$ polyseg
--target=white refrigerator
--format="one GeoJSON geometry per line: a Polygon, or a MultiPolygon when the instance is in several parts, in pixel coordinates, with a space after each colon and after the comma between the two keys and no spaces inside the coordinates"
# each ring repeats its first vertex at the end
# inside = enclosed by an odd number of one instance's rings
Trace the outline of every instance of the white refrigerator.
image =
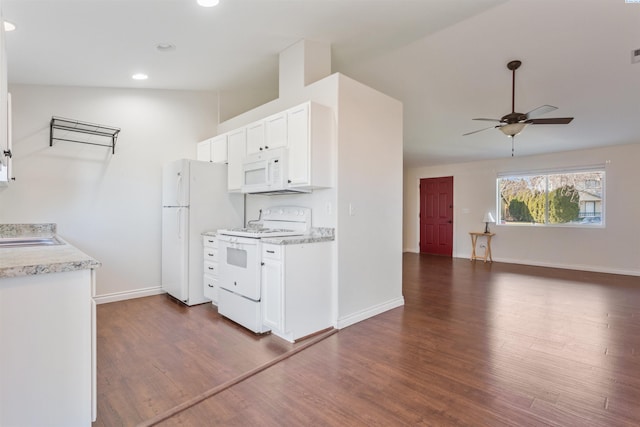
{"type": "Polygon", "coordinates": [[[162,198],[162,289],[180,301],[188,305],[193,305],[211,301],[203,295],[203,278],[204,268],[203,241],[201,233],[224,228],[244,226],[244,195],[227,192],[227,165],[184,159],[166,164],[163,169],[162,198]]]}

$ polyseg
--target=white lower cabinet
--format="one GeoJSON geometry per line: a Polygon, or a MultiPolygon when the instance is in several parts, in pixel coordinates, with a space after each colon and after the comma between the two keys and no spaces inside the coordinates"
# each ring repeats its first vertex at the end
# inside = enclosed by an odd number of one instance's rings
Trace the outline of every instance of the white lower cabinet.
{"type": "Polygon", "coordinates": [[[320,242],[316,243],[281,245],[262,243],[262,284],[263,322],[265,326],[271,329],[272,333],[288,341],[292,342],[332,326],[332,303],[333,297],[331,259],[333,242],[320,242]]]}
{"type": "Polygon", "coordinates": [[[96,418],[96,346],[95,275],[94,269],[4,278],[0,280],[0,426],[84,426],[89,427],[96,418]]]}
{"type": "Polygon", "coordinates": [[[203,291],[205,297],[210,299],[214,305],[218,304],[219,275],[218,270],[218,242],[217,237],[205,235],[203,238],[204,270],[203,291]]]}
{"type": "Polygon", "coordinates": [[[283,262],[281,258],[280,245],[275,245],[263,244],[262,265],[262,281],[263,293],[262,297],[263,309],[263,324],[274,332],[283,330],[283,310],[282,291],[283,269],[283,262]]]}

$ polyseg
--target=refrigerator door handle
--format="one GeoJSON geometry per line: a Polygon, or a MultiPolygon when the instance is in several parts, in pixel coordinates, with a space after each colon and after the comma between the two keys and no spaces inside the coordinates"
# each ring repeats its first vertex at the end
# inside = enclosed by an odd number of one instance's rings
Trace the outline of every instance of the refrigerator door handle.
{"type": "Polygon", "coordinates": [[[178,199],[177,201],[178,205],[183,204],[182,195],[182,188],[181,190],[182,182],[182,174],[183,173],[179,172],[177,173],[176,190],[177,191],[176,195],[178,199]]]}
{"type": "Polygon", "coordinates": [[[181,224],[182,208],[178,208],[177,211],[177,219],[178,239],[181,240],[182,240],[182,229],[181,224]]]}

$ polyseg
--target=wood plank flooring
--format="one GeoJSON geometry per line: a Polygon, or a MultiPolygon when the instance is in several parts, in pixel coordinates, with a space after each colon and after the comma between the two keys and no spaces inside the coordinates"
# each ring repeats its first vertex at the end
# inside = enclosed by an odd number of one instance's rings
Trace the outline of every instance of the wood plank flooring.
{"type": "MultiPolygon", "coordinates": [[[[403,266],[404,306],[355,324],[160,423],[164,426],[308,426],[378,426],[399,425],[466,426],[640,426],[640,278],[498,263],[489,264],[427,255],[405,254],[403,266]]],[[[98,306],[98,426],[135,425],[296,347],[273,336],[256,337],[219,316],[213,306],[182,307],[164,295],[98,306]]]]}

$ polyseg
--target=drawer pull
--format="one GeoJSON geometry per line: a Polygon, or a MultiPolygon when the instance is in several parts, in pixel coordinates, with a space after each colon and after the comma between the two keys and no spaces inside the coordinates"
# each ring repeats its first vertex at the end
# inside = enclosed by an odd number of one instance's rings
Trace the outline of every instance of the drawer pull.
{"type": "Polygon", "coordinates": [[[276,252],[272,250],[268,250],[265,252],[272,254],[274,254],[276,252]]]}
{"type": "Polygon", "coordinates": [[[208,253],[208,256],[212,257],[215,255],[212,253],[208,253]]]}
{"type": "Polygon", "coordinates": [[[214,270],[214,267],[208,267],[209,270],[214,270]]]}
{"type": "Polygon", "coordinates": [[[210,284],[208,284],[208,287],[213,288],[214,286],[210,284]]]}

